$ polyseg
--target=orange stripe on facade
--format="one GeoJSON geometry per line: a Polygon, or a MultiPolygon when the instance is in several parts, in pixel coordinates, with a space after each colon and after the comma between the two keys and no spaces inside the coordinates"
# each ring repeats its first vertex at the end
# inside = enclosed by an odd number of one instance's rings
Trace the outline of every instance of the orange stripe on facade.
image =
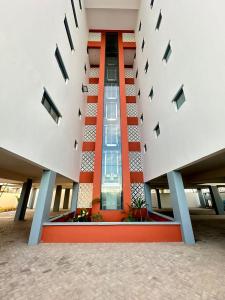
{"type": "Polygon", "coordinates": [[[85,151],[95,151],[95,142],[83,142],[82,149],[83,153],[85,151]]]}
{"type": "Polygon", "coordinates": [[[129,103],[136,103],[136,96],[126,96],[126,102],[129,103]]]}
{"type": "Polygon", "coordinates": [[[128,84],[134,84],[134,78],[125,78],[125,83],[128,84]]]}
{"type": "Polygon", "coordinates": [[[87,103],[97,103],[98,101],[98,96],[87,96],[87,103]]]}
{"type": "Polygon", "coordinates": [[[101,42],[89,41],[88,42],[88,48],[95,48],[93,49],[97,48],[101,48],[101,42]]]}
{"type": "Polygon", "coordinates": [[[141,152],[141,146],[140,142],[129,142],[129,151],[132,151],[141,152]]]}
{"type": "Polygon", "coordinates": [[[93,183],[93,172],[80,172],[80,176],[79,181],[81,183],[93,183]]]}
{"type": "Polygon", "coordinates": [[[130,182],[133,183],[143,183],[144,181],[144,179],[143,172],[130,172],[130,182]]]}
{"type": "Polygon", "coordinates": [[[131,203],[131,195],[129,169],[129,154],[128,141],[128,137],[127,118],[124,118],[127,114],[126,96],[125,81],[124,55],[123,43],[122,38],[122,33],[119,33],[118,36],[119,59],[119,71],[120,93],[120,99],[121,121],[121,131],[122,159],[122,168],[123,190],[123,207],[126,212],[128,210],[131,203]]]}
{"type": "Polygon", "coordinates": [[[127,117],[127,124],[130,125],[138,125],[138,118],[136,117],[127,117]]]}
{"type": "Polygon", "coordinates": [[[136,49],[136,43],[134,42],[123,42],[123,48],[126,49],[136,49]]]}
{"type": "Polygon", "coordinates": [[[85,125],[96,125],[97,121],[97,117],[86,117],[85,120],[85,125]]]}
{"type": "Polygon", "coordinates": [[[98,84],[99,82],[99,78],[89,78],[89,84],[98,84]]]}

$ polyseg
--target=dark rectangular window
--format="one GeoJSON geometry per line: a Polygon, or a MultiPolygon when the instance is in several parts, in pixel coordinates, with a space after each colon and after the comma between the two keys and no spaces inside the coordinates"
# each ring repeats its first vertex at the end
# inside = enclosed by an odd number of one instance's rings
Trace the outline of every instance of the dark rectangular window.
{"type": "Polygon", "coordinates": [[[69,78],[69,77],[65,67],[64,63],[62,59],[62,57],[58,48],[59,47],[56,47],[55,54],[56,59],[57,61],[62,74],[66,82],[69,78]]]}
{"type": "Polygon", "coordinates": [[[64,19],[64,23],[68,39],[70,45],[71,51],[74,51],[74,47],[72,39],[71,34],[68,23],[66,16],[64,19]]]}
{"type": "Polygon", "coordinates": [[[151,0],[150,3],[151,8],[153,8],[154,2],[154,0],[151,0]]]}
{"type": "Polygon", "coordinates": [[[80,108],[78,111],[78,116],[81,120],[82,117],[82,114],[80,108]]]}
{"type": "Polygon", "coordinates": [[[144,119],[143,112],[140,117],[141,123],[145,122],[144,121],[144,119]]]}
{"type": "Polygon", "coordinates": [[[139,27],[139,31],[141,31],[142,24],[140,20],[139,27]]]}
{"type": "Polygon", "coordinates": [[[181,87],[181,88],[178,92],[173,100],[173,101],[175,104],[178,111],[182,105],[183,105],[186,100],[185,95],[183,89],[183,87],[181,87]]]}
{"type": "Polygon", "coordinates": [[[44,94],[43,95],[42,100],[41,102],[51,116],[58,125],[59,120],[61,116],[61,115],[53,102],[51,98],[46,90],[44,90],[44,94]]]}
{"type": "Polygon", "coordinates": [[[135,76],[137,80],[138,74],[138,68],[136,71],[136,75],[135,76]]]}
{"type": "Polygon", "coordinates": [[[138,95],[140,98],[141,93],[139,88],[138,95]]]}
{"type": "Polygon", "coordinates": [[[144,144],[144,153],[148,152],[147,151],[147,146],[148,145],[144,144]]]}
{"type": "Polygon", "coordinates": [[[172,47],[171,49],[170,41],[167,47],[164,55],[163,58],[164,61],[168,62],[169,59],[172,52],[172,47]]]}
{"type": "Polygon", "coordinates": [[[82,0],[79,0],[79,5],[81,11],[82,9],[82,0]]]}
{"type": "Polygon", "coordinates": [[[71,3],[74,17],[75,25],[77,29],[78,27],[78,22],[75,8],[74,2],[75,1],[71,0],[71,3]]]}
{"type": "Polygon", "coordinates": [[[148,71],[149,66],[148,59],[145,65],[145,73],[149,72],[148,71]]]}
{"type": "Polygon", "coordinates": [[[75,140],[74,145],[75,150],[79,149],[78,148],[78,144],[77,140],[75,140]]]}
{"type": "Polygon", "coordinates": [[[160,129],[159,122],[154,129],[154,131],[157,138],[160,134],[160,129]]]}
{"type": "Polygon", "coordinates": [[[161,24],[162,18],[161,10],[157,21],[156,28],[156,30],[159,30],[161,24]]]}
{"type": "Polygon", "coordinates": [[[145,40],[143,38],[141,49],[142,47],[142,52],[143,52],[145,44],[145,40]]]}
{"type": "Polygon", "coordinates": [[[154,90],[152,86],[150,93],[149,94],[150,99],[152,100],[154,96],[154,90]]]}

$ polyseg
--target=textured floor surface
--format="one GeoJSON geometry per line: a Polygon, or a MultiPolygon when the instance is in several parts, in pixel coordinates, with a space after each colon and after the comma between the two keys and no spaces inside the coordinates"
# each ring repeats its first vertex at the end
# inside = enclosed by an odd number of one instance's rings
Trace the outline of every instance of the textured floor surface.
{"type": "Polygon", "coordinates": [[[16,223],[12,223],[14,212],[0,214],[0,299],[4,300],[21,299],[53,299],[57,300],[66,299],[74,300],[79,299],[104,299],[111,300],[150,299],[154,300],[163,299],[185,299],[189,300],[202,299],[212,299],[225,300],[225,218],[221,217],[194,214],[192,218],[196,237],[198,241],[195,246],[186,246],[182,244],[49,244],[42,244],[29,248],[26,243],[29,234],[31,213],[28,212],[27,221],[16,223]]]}

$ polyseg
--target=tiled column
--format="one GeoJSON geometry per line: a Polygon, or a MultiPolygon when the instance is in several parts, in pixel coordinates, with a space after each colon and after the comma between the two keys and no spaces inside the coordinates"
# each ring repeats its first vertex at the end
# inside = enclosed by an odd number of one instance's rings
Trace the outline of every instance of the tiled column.
{"type": "Polygon", "coordinates": [[[24,220],[25,215],[29,198],[30,193],[32,186],[32,180],[30,179],[28,179],[23,185],[19,201],[16,212],[14,221],[23,220],[24,220]]]}
{"type": "Polygon", "coordinates": [[[56,173],[52,171],[48,171],[44,170],[43,173],[41,181],[40,186],[38,197],[34,214],[28,244],[31,245],[37,245],[41,237],[42,229],[42,224],[48,220],[48,216],[50,209],[52,198],[53,191],[55,183],[56,175],[56,173]]]}
{"type": "Polygon", "coordinates": [[[172,201],[174,215],[174,219],[179,222],[181,223],[181,225],[183,241],[188,244],[194,244],[195,242],[192,226],[186,197],[184,189],[183,181],[180,172],[174,171],[170,171],[167,175],[172,201]]]}

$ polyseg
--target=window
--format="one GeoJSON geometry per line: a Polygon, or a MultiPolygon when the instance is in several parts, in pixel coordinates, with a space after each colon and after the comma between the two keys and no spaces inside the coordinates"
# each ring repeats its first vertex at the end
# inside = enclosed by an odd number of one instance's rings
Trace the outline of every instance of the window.
{"type": "Polygon", "coordinates": [[[51,98],[46,90],[44,90],[44,92],[41,103],[42,103],[42,104],[46,109],[56,123],[58,124],[59,120],[61,117],[61,115],[53,102],[51,98]]]}
{"type": "Polygon", "coordinates": [[[141,123],[143,123],[144,119],[143,112],[140,117],[141,123]]]}
{"type": "Polygon", "coordinates": [[[169,59],[172,52],[172,48],[171,47],[170,42],[169,42],[164,55],[163,58],[163,60],[167,63],[169,59]]]}
{"type": "Polygon", "coordinates": [[[149,72],[148,71],[149,66],[148,59],[145,65],[145,73],[149,72]]]}
{"type": "Polygon", "coordinates": [[[135,76],[137,80],[138,74],[138,68],[136,71],[136,75],[135,76]]]}
{"type": "Polygon", "coordinates": [[[145,40],[143,38],[141,49],[142,47],[142,52],[143,52],[145,44],[145,40]]]}
{"type": "Polygon", "coordinates": [[[78,28],[78,22],[75,8],[74,1],[75,0],[71,0],[71,3],[74,17],[75,23],[76,28],[78,28]]]}
{"type": "Polygon", "coordinates": [[[57,61],[62,74],[66,82],[69,80],[68,74],[65,67],[64,63],[62,59],[62,57],[58,48],[58,47],[57,45],[55,52],[55,56],[57,61]]]}
{"type": "Polygon", "coordinates": [[[141,93],[139,88],[138,95],[140,98],[141,93]]]}
{"type": "Polygon", "coordinates": [[[154,90],[152,86],[150,93],[149,94],[149,98],[152,100],[154,96],[154,90]]]}
{"type": "Polygon", "coordinates": [[[78,116],[81,120],[82,117],[82,114],[80,108],[78,111],[78,116]]]}
{"type": "Polygon", "coordinates": [[[118,138],[118,132],[119,128],[117,126],[111,125],[105,125],[105,145],[107,146],[116,147],[118,144],[119,143],[118,138]]]}
{"type": "Polygon", "coordinates": [[[87,67],[85,63],[84,67],[85,73],[85,75],[87,71],[87,67]]]}
{"type": "Polygon", "coordinates": [[[142,24],[140,20],[139,27],[139,31],[141,31],[142,24]]]}
{"type": "Polygon", "coordinates": [[[159,30],[161,24],[162,18],[161,10],[157,21],[156,28],[156,30],[159,30]]]}
{"type": "Polygon", "coordinates": [[[151,0],[150,3],[150,7],[153,8],[154,2],[154,0],[151,0]]]}
{"type": "Polygon", "coordinates": [[[136,58],[136,51],[134,55],[134,61],[136,58]]]}
{"type": "Polygon", "coordinates": [[[178,92],[173,100],[174,104],[175,103],[177,111],[178,110],[179,110],[182,105],[183,105],[186,100],[185,95],[183,89],[183,85],[178,92]]]}
{"type": "Polygon", "coordinates": [[[66,16],[64,19],[64,23],[68,39],[70,45],[71,51],[74,51],[74,47],[72,39],[71,34],[68,23],[66,16]]]}
{"type": "Polygon", "coordinates": [[[79,0],[79,5],[81,11],[82,9],[82,4],[81,0],[79,0]]]}
{"type": "Polygon", "coordinates": [[[144,144],[144,153],[148,152],[147,151],[147,146],[148,145],[144,144]]]}
{"type": "Polygon", "coordinates": [[[78,144],[77,140],[75,140],[74,145],[75,150],[78,150],[78,144]]]}
{"type": "Polygon", "coordinates": [[[159,122],[154,129],[154,131],[157,138],[160,134],[160,129],[159,122]]]}

